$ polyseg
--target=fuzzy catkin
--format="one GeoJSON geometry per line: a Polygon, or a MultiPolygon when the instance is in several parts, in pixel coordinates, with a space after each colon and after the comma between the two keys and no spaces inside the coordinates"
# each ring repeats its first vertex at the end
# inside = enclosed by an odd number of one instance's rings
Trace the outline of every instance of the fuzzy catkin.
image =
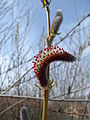
{"type": "Polygon", "coordinates": [[[22,107],[20,112],[20,116],[21,120],[31,120],[29,116],[29,114],[27,108],[28,107],[22,107]]]}
{"type": "Polygon", "coordinates": [[[51,33],[52,33],[56,34],[58,31],[61,24],[63,20],[63,15],[61,10],[59,9],[58,9],[54,18],[51,28],[51,33]]]}

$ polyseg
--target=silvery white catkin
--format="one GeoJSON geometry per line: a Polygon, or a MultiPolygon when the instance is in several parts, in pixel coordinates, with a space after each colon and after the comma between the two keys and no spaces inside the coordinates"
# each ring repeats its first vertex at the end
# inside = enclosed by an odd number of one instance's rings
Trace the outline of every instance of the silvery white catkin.
{"type": "Polygon", "coordinates": [[[63,20],[63,15],[61,9],[58,9],[54,18],[54,20],[51,27],[51,34],[53,30],[54,33],[57,33],[61,24],[63,20]]]}
{"type": "Polygon", "coordinates": [[[25,106],[21,108],[20,115],[21,120],[31,120],[29,116],[29,114],[27,108],[27,106],[26,108],[25,106]]]}

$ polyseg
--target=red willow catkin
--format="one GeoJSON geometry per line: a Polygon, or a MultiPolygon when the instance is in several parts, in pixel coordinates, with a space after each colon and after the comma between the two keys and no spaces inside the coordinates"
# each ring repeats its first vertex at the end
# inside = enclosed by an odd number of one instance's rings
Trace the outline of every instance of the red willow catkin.
{"type": "Polygon", "coordinates": [[[69,53],[64,50],[63,51],[63,47],[62,49],[58,46],[54,46],[56,47],[52,47],[48,48],[48,47],[43,50],[40,51],[36,57],[35,55],[35,61],[33,61],[34,64],[33,69],[34,67],[34,71],[38,80],[40,85],[42,86],[40,87],[44,87],[48,85],[48,81],[49,81],[47,77],[47,72],[46,74],[47,67],[51,62],[60,60],[63,61],[71,62],[75,61],[76,57],[75,57],[69,53]]]}

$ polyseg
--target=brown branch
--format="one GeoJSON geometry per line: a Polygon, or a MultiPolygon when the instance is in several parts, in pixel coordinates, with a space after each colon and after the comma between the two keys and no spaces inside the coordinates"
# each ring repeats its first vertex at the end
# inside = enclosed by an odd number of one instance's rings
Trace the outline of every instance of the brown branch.
{"type": "MultiPolygon", "coordinates": [[[[19,95],[21,96],[15,95],[0,95],[0,98],[10,98],[15,99],[13,98],[17,99],[21,99],[34,100],[34,101],[37,100],[42,101],[44,99],[40,97],[35,97],[27,96],[23,96],[19,95]]],[[[56,99],[58,98],[54,99],[50,98],[48,100],[52,102],[56,101],[57,102],[90,102],[90,99],[71,99],[73,98],[69,99],[56,99]]]]}
{"type": "Polygon", "coordinates": [[[50,13],[49,6],[47,5],[45,6],[47,17],[47,27],[48,37],[50,34],[50,13]]]}

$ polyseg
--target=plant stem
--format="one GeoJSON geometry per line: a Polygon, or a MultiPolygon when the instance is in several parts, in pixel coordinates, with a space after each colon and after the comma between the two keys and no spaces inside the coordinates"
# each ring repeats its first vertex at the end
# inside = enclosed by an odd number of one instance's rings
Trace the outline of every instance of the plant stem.
{"type": "MultiPolygon", "coordinates": [[[[43,107],[42,120],[47,120],[47,116],[48,102],[49,94],[49,90],[47,90],[43,89],[43,107]]],[[[46,6],[45,9],[46,7],[47,20],[47,25],[48,33],[48,37],[50,34],[50,13],[49,6],[47,4],[46,6]]],[[[49,67],[48,65],[47,72],[47,76],[49,79],[49,67]]],[[[48,43],[47,46],[48,47],[50,47],[48,43]]]]}
{"type": "Polygon", "coordinates": [[[49,91],[50,90],[43,90],[43,111],[42,120],[47,120],[47,115],[48,103],[49,91]]]}
{"type": "MultiPolygon", "coordinates": [[[[46,9],[47,19],[47,25],[48,37],[50,34],[50,13],[49,6],[47,4],[45,8],[46,9]]],[[[48,46],[48,45],[47,44],[47,46],[48,46]]]]}

